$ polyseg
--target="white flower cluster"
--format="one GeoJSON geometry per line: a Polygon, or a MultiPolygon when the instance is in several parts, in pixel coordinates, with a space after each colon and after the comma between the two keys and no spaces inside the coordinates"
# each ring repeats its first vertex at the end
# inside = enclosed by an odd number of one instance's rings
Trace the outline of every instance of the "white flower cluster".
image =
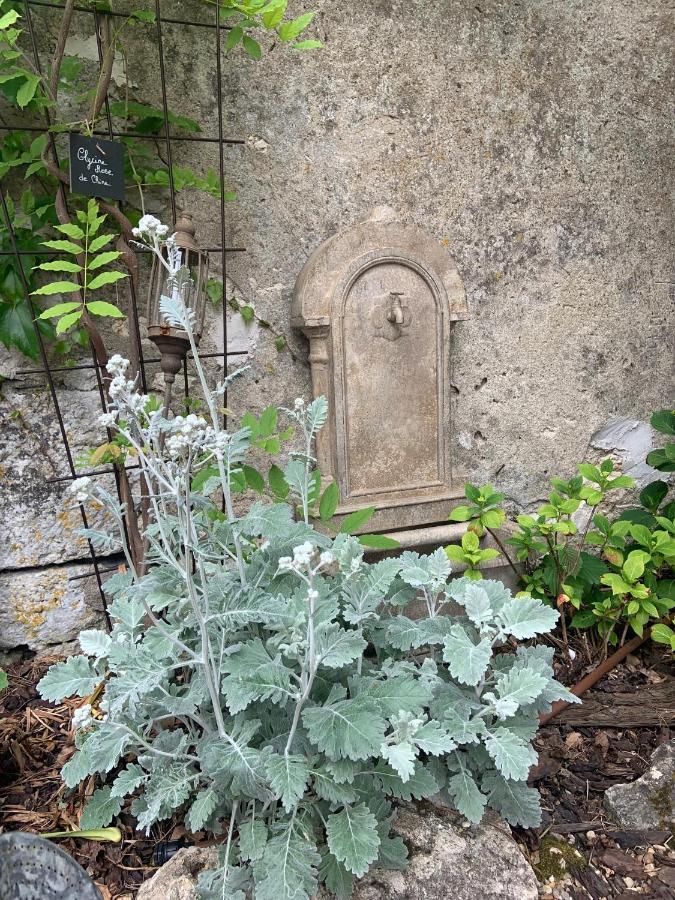
{"type": "Polygon", "coordinates": [[[169,227],[161,223],[161,221],[152,215],[147,214],[142,216],[137,227],[132,229],[133,235],[138,238],[148,239],[153,242],[157,239],[159,241],[163,240],[168,235],[169,227]]]}
{"type": "Polygon", "coordinates": [[[202,447],[211,429],[205,419],[194,414],[190,414],[184,417],[180,415],[171,420],[171,433],[166,442],[166,449],[173,458],[179,456],[192,447],[202,447]]]}
{"type": "MultiPolygon", "coordinates": [[[[278,562],[278,567],[279,571],[288,571],[303,572],[310,568],[316,552],[316,548],[309,540],[294,548],[293,557],[281,557],[278,562]]],[[[334,554],[330,551],[323,551],[320,555],[317,570],[323,567],[330,566],[335,560],[334,554]]]]}
{"type": "Polygon", "coordinates": [[[106,428],[112,428],[116,423],[117,418],[116,413],[112,412],[106,412],[98,415],[98,422],[106,428]]]}
{"type": "Polygon", "coordinates": [[[92,714],[92,705],[87,703],[75,709],[72,718],[72,725],[75,730],[82,730],[87,728],[94,723],[94,718],[92,714]]]}
{"type": "Polygon", "coordinates": [[[78,503],[84,503],[89,497],[90,493],[91,477],[85,476],[74,480],[69,487],[69,492],[78,503]]]}
{"type": "MultiPolygon", "coordinates": [[[[129,361],[118,354],[114,354],[108,361],[106,368],[109,374],[113,376],[109,385],[108,392],[111,400],[118,405],[123,405],[134,414],[138,415],[144,412],[149,398],[136,390],[136,381],[126,379],[126,373],[129,366],[129,361]]],[[[108,425],[109,419],[100,418],[101,424],[108,425]]]]}

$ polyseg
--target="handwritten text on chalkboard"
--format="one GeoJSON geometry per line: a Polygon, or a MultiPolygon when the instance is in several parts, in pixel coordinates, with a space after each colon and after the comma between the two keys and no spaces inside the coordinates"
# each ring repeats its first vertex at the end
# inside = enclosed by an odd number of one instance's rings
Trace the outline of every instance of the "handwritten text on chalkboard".
{"type": "Polygon", "coordinates": [[[70,185],[71,192],[91,196],[124,200],[124,153],[122,144],[116,142],[70,133],[70,185]]]}

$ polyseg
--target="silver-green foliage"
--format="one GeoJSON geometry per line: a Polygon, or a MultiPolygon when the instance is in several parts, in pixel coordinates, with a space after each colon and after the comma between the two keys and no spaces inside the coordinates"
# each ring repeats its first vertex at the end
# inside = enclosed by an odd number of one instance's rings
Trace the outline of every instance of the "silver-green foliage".
{"type": "MultiPolygon", "coordinates": [[[[292,462],[295,505],[254,503],[243,515],[234,513],[229,485],[233,470],[246,459],[250,436],[245,429],[229,435],[219,426],[216,393],[204,386],[210,417],[200,423],[163,419],[125,379],[123,363],[115,359],[112,368],[117,427],[135,449],[152,498],[148,571],[117,574],[106,583],[114,626],[110,635],[89,630],[80,636],[84,654],[52,667],[39,685],[42,697],[57,702],[70,695],[88,696],[103,681],[99,715],[78,711],[75,754],[62,771],[69,788],[96,772],[108,782],[92,795],[82,816],[88,827],[106,826],[120,810],[125,796],[135,795],[131,808],[141,829],[181,812],[189,829],[225,833],[220,868],[201,876],[201,897],[300,900],[314,896],[319,879],[340,898],[351,895],[353,880],[374,865],[404,867],[407,853],[401,839],[389,836],[394,801],[438,796],[476,823],[490,805],[514,825],[535,826],[540,816],[537,792],[526,785],[538,715],[559,698],[574,699],[552,677],[550,648],[525,645],[510,653],[509,639],[526,640],[553,628],[558,614],[536,599],[516,599],[498,582],[449,581],[450,565],[442,549],[427,557],[410,552],[369,564],[357,539],[344,533],[331,540],[295,518],[296,504],[306,513],[307,474],[314,464],[308,443],[292,462]],[[202,468],[217,466],[225,507],[190,486],[202,468]],[[416,595],[426,602],[427,616],[414,621],[399,611],[416,595]],[[444,609],[448,600],[461,604],[465,614],[450,616],[444,609]]],[[[325,417],[324,400],[297,406],[293,415],[311,438],[325,417]]],[[[120,510],[109,497],[107,503],[123,537],[120,510]]]]}

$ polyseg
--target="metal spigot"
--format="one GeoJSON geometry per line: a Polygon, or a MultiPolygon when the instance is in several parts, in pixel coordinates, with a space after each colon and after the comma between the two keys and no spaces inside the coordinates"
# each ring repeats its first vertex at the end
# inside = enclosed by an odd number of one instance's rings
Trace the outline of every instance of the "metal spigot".
{"type": "Polygon", "coordinates": [[[386,315],[387,322],[397,325],[402,325],[404,322],[404,314],[400,299],[405,294],[402,292],[390,291],[390,303],[386,315]]]}

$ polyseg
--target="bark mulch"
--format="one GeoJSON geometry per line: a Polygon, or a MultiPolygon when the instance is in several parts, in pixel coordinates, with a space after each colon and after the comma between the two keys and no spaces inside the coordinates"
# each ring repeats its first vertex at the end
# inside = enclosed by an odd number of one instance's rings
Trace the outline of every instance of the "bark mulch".
{"type": "MultiPolygon", "coordinates": [[[[602,806],[603,792],[611,785],[635,780],[648,768],[650,756],[658,744],[674,737],[673,716],[665,714],[662,724],[629,728],[592,727],[554,721],[542,729],[535,743],[541,757],[529,780],[542,793],[543,823],[539,830],[515,830],[516,836],[536,871],[541,869],[542,853],[552,838],[563,841],[582,855],[568,865],[567,872],[580,860],[584,864],[567,875],[542,883],[541,896],[547,900],[600,900],[604,898],[673,900],[675,896],[675,839],[666,832],[623,832],[609,820],[602,806]]],[[[55,657],[22,661],[9,668],[10,687],[0,695],[0,831],[26,831],[37,833],[78,828],[79,809],[96,787],[94,776],[73,792],[61,783],[60,769],[74,752],[71,718],[78,701],[67,701],[57,706],[39,699],[35,686],[55,657]]],[[[168,822],[146,838],[134,831],[133,817],[124,809],[117,822],[124,835],[121,844],[65,839],[58,842],[87,870],[106,900],[132,900],[140,884],[154,873],[153,854],[156,846],[168,840],[182,840],[185,830],[168,822]]],[[[639,706],[647,688],[661,685],[674,678],[661,658],[629,658],[594,687],[596,701],[604,692],[608,709],[612,704],[612,693],[633,694],[639,706]]]]}
{"type": "MultiPolygon", "coordinates": [[[[27,831],[37,834],[78,828],[79,809],[96,787],[94,776],[76,791],[69,791],[61,782],[60,769],[75,751],[70,718],[79,701],[67,701],[57,706],[38,698],[35,686],[51,663],[61,658],[43,657],[14,664],[8,670],[9,688],[0,695],[0,831],[27,831]]],[[[104,900],[133,897],[141,883],[155,872],[152,862],[154,846],[170,836],[171,824],[163,831],[159,828],[147,839],[133,829],[133,819],[123,812],[116,823],[124,834],[120,844],[61,838],[58,843],[79,862],[96,883],[104,900]]]]}
{"type": "MultiPolygon", "coordinates": [[[[551,846],[551,839],[562,840],[582,855],[584,863],[565,878],[542,883],[541,897],[575,900],[648,897],[663,900],[675,898],[675,840],[669,831],[626,832],[611,822],[602,804],[604,792],[612,785],[634,781],[648,769],[651,755],[658,745],[675,737],[675,709],[663,711],[661,724],[642,727],[618,728],[585,726],[561,723],[556,719],[542,729],[535,742],[540,755],[538,765],[531,771],[530,784],[538,788],[542,797],[543,821],[540,830],[515,831],[537,871],[542,847],[551,846]]],[[[630,657],[595,686],[593,693],[594,700],[607,711],[612,709],[612,695],[634,695],[636,711],[644,706],[644,697],[653,689],[668,694],[673,682],[672,666],[658,656],[647,658],[630,657]]],[[[568,871],[576,862],[572,855],[568,871]]],[[[647,710],[644,719],[653,718],[647,710]]]]}

